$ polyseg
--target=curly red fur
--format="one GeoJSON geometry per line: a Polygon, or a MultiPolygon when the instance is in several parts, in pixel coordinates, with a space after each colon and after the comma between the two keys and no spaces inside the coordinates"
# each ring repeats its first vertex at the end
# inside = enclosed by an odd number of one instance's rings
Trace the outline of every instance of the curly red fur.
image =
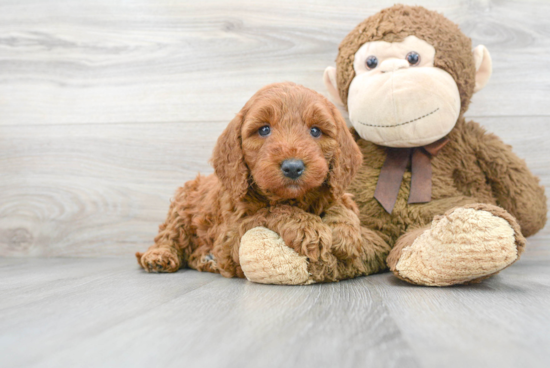
{"type": "Polygon", "coordinates": [[[145,254],[137,253],[139,264],[149,272],[173,272],[186,265],[201,271],[218,272],[227,277],[244,277],[239,264],[238,250],[241,238],[246,231],[258,226],[264,226],[280,234],[286,244],[309,259],[311,272],[317,281],[329,281],[378,271],[384,267],[384,257],[374,256],[385,252],[371,251],[373,247],[383,247],[384,242],[373,233],[360,227],[357,207],[345,190],[361,164],[362,156],[341,115],[331,103],[319,94],[302,86],[287,82],[267,86],[256,93],[230,123],[219,138],[211,160],[216,173],[206,177],[200,175],[179,188],[171,205],[165,223],[161,225],[154,244],[145,254]],[[282,174],[281,162],[288,159],[298,159],[303,161],[306,167],[303,175],[296,179],[289,179],[282,174]],[[266,137],[259,136],[258,129],[266,125],[271,126],[271,134],[266,137]],[[313,137],[309,132],[314,125],[323,131],[320,137],[313,137]]]}

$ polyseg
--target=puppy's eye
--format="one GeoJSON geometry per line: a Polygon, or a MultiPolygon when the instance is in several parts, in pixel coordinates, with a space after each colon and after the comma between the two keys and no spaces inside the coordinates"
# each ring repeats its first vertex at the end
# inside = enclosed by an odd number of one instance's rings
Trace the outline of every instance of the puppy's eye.
{"type": "Polygon", "coordinates": [[[406,59],[409,63],[411,65],[417,65],[420,61],[420,56],[417,52],[413,51],[411,51],[406,55],[406,59]]]}
{"type": "Polygon", "coordinates": [[[372,69],[376,68],[378,64],[378,60],[376,56],[372,55],[368,57],[367,56],[366,63],[367,69],[372,69]]]}
{"type": "Polygon", "coordinates": [[[315,127],[312,127],[310,131],[310,133],[313,137],[317,138],[321,136],[322,132],[319,128],[315,127]]]}
{"type": "Polygon", "coordinates": [[[269,125],[265,125],[258,130],[258,134],[263,137],[266,137],[270,135],[271,131],[271,130],[269,125]]]}

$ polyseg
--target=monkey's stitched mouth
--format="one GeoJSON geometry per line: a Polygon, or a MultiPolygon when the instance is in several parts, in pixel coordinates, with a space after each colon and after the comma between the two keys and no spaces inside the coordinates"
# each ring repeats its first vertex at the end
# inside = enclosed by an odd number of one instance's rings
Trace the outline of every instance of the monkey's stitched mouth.
{"type": "Polygon", "coordinates": [[[433,114],[439,110],[439,108],[438,108],[433,111],[424,115],[406,122],[401,123],[393,125],[378,125],[362,123],[363,122],[358,121],[358,123],[365,126],[374,127],[387,128],[392,127],[396,127],[412,123],[422,119],[433,114]]]}

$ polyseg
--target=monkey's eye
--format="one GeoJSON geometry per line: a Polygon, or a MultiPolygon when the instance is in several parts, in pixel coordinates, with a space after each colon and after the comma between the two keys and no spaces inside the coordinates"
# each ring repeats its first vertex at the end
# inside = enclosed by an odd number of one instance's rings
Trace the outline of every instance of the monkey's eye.
{"type": "Polygon", "coordinates": [[[417,65],[420,61],[420,56],[417,52],[413,51],[411,51],[406,55],[406,59],[409,63],[411,65],[417,65]]]}
{"type": "Polygon", "coordinates": [[[263,137],[266,137],[270,135],[271,131],[270,126],[268,125],[264,125],[266,126],[262,126],[258,131],[258,134],[263,137]]]}
{"type": "Polygon", "coordinates": [[[322,132],[319,128],[315,127],[312,127],[310,131],[310,133],[313,137],[317,138],[321,136],[322,132]]]}
{"type": "Polygon", "coordinates": [[[378,64],[378,60],[376,56],[372,55],[368,57],[367,57],[366,61],[366,65],[368,69],[372,69],[376,68],[378,64]]]}

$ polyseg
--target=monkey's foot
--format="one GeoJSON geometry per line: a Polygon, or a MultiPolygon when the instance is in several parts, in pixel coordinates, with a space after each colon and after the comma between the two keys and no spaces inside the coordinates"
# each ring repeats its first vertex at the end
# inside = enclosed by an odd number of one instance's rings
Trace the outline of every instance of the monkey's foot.
{"type": "Polygon", "coordinates": [[[139,264],[148,272],[176,272],[180,266],[180,262],[178,257],[175,251],[171,251],[167,249],[163,248],[151,248],[144,253],[144,254],[137,252],[136,255],[139,264]]]}
{"type": "Polygon", "coordinates": [[[240,265],[247,279],[253,282],[267,284],[274,284],[297,285],[313,283],[308,271],[308,262],[306,257],[298,254],[296,251],[287,246],[278,234],[264,227],[256,227],[246,232],[242,238],[239,251],[240,265]]]}
{"type": "Polygon", "coordinates": [[[432,286],[444,286],[478,282],[497,273],[512,264],[518,259],[525,245],[525,240],[515,219],[503,209],[495,206],[483,204],[476,204],[452,209],[442,216],[437,216],[433,221],[430,228],[422,232],[415,238],[405,235],[399,240],[395,250],[401,252],[396,265],[390,265],[393,272],[400,278],[414,284],[432,286]],[[398,244],[400,241],[409,242],[409,245],[398,244]]]}

